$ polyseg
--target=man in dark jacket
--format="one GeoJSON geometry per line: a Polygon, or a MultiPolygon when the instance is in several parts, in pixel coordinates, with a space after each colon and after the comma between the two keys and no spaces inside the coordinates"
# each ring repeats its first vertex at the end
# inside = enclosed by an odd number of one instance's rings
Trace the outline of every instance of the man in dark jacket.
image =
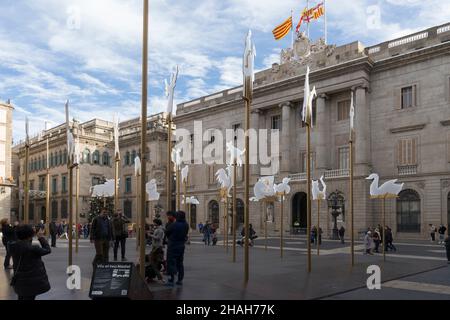
{"type": "Polygon", "coordinates": [[[17,234],[18,240],[10,245],[14,264],[14,276],[11,284],[18,296],[18,300],[34,300],[37,295],[44,293],[50,290],[50,286],[44,263],[40,257],[51,253],[50,247],[44,236],[44,231],[41,229],[37,230],[37,236],[40,246],[31,244],[34,233],[33,228],[29,225],[22,225],[17,228],[17,234]]]}
{"type": "Polygon", "coordinates": [[[10,246],[13,241],[15,241],[14,236],[14,231],[13,227],[9,224],[9,220],[6,218],[0,221],[1,226],[2,238],[2,242],[5,247],[6,253],[4,261],[4,268],[7,269],[11,269],[10,262],[11,255],[10,252],[10,246]]]}
{"type": "Polygon", "coordinates": [[[110,240],[111,242],[113,237],[111,224],[105,207],[101,210],[101,214],[92,221],[91,234],[90,238],[92,243],[96,244],[95,245],[96,254],[93,263],[94,269],[98,263],[105,263],[109,261],[109,254],[110,240]]]}
{"type": "Polygon", "coordinates": [[[54,220],[53,219],[49,226],[49,228],[51,239],[51,247],[56,247],[56,243],[57,229],[56,221],[54,220]]]}
{"type": "Polygon", "coordinates": [[[189,229],[185,216],[185,212],[181,211],[178,211],[176,217],[176,221],[171,223],[166,229],[166,234],[168,241],[167,255],[168,273],[170,277],[168,281],[168,286],[173,286],[174,282],[174,278],[175,274],[178,274],[178,280],[176,283],[177,285],[181,285],[184,277],[184,268],[183,261],[184,257],[185,243],[187,240],[189,229]]]}
{"type": "Polygon", "coordinates": [[[119,243],[121,247],[121,257],[122,261],[128,261],[125,257],[126,247],[126,240],[128,236],[128,232],[127,225],[130,221],[128,218],[123,216],[121,210],[119,209],[112,219],[112,228],[114,241],[114,246],[113,250],[114,256],[114,261],[117,261],[117,256],[119,243]]]}

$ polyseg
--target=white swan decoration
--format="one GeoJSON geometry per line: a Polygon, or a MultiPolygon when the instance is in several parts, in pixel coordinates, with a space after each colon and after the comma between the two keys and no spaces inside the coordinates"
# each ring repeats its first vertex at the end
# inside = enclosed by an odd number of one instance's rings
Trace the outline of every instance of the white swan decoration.
{"type": "Polygon", "coordinates": [[[312,180],[312,194],[313,200],[322,200],[326,199],[326,184],[324,183],[323,176],[322,177],[321,175],[320,182],[322,185],[322,191],[320,190],[319,185],[319,181],[317,180],[312,180]]]}
{"type": "MultiPolygon", "coordinates": [[[[115,180],[113,179],[109,179],[103,184],[96,185],[90,188],[92,198],[93,197],[113,197],[115,192],[114,188],[115,180]]],[[[120,181],[120,179],[119,178],[118,181],[118,185],[120,181]]]]}
{"type": "Polygon", "coordinates": [[[181,150],[177,148],[173,148],[171,154],[171,159],[174,164],[174,168],[177,169],[179,169],[182,163],[181,154],[181,150]]]}
{"type": "Polygon", "coordinates": [[[155,179],[151,179],[150,181],[146,183],[146,191],[148,195],[148,200],[151,201],[155,201],[159,200],[160,196],[160,193],[157,192],[157,184],[155,179]]]}
{"type": "Polygon", "coordinates": [[[246,151],[245,149],[243,150],[237,149],[239,148],[234,147],[233,142],[230,141],[226,143],[226,149],[229,154],[230,154],[230,164],[233,164],[235,160],[236,161],[237,166],[241,167],[243,164],[243,160],[242,158],[246,151]]]}
{"type": "Polygon", "coordinates": [[[188,204],[192,204],[199,205],[200,203],[196,197],[195,196],[187,197],[185,198],[183,194],[183,197],[182,204],[184,204],[186,199],[186,203],[188,204]]]}
{"type": "Polygon", "coordinates": [[[136,156],[134,160],[134,170],[135,176],[140,176],[141,174],[141,164],[140,157],[138,156],[136,156]]]}
{"type": "Polygon", "coordinates": [[[373,173],[365,179],[369,180],[373,180],[370,186],[370,196],[373,198],[380,198],[397,197],[403,188],[404,183],[398,184],[396,183],[398,179],[395,179],[387,181],[379,187],[379,174],[373,173]]]}
{"type": "Polygon", "coordinates": [[[182,180],[180,180],[184,183],[187,183],[187,181],[189,169],[188,165],[186,165],[181,171],[181,176],[182,180]]]}
{"type": "Polygon", "coordinates": [[[278,184],[277,183],[274,187],[276,193],[278,194],[282,194],[286,195],[290,193],[290,188],[289,183],[291,179],[287,177],[286,177],[282,179],[282,183],[278,184]]]}

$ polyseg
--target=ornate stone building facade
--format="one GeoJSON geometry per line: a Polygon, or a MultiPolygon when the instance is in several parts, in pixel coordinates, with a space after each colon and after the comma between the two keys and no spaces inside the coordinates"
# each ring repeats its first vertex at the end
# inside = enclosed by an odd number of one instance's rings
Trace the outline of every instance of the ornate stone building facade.
{"type": "MultiPolygon", "coordinates": [[[[393,230],[397,238],[422,238],[428,236],[428,224],[450,224],[450,24],[436,27],[401,38],[368,47],[356,42],[337,47],[317,46],[295,59],[287,59],[284,51],[282,64],[275,64],[269,69],[256,73],[254,96],[251,113],[251,128],[279,130],[280,168],[276,175],[277,183],[285,176],[291,176],[291,192],[285,202],[285,221],[280,221],[280,203],[269,209],[272,213],[269,228],[270,234],[279,234],[281,222],[288,234],[306,228],[306,135],[301,116],[306,65],[311,66],[310,85],[316,87],[318,95],[313,107],[315,123],[312,133],[312,169],[315,180],[324,175],[329,195],[333,193],[343,200],[343,205],[338,208],[337,228],[343,225],[349,231],[349,113],[351,92],[354,92],[356,114],[355,121],[356,138],[355,145],[355,230],[361,232],[382,222],[380,200],[369,200],[369,182],[365,178],[372,172],[380,174],[380,184],[388,179],[396,179],[406,184],[398,200],[387,201],[386,211],[387,223],[393,230]]],[[[242,86],[180,104],[174,121],[178,129],[183,128],[194,132],[194,121],[202,121],[203,132],[222,131],[244,127],[244,103],[242,99],[242,86]]],[[[218,187],[213,175],[224,164],[192,164],[190,170],[189,194],[198,196],[200,203],[195,209],[197,222],[208,220],[223,225],[223,211],[220,205],[218,187]]],[[[250,202],[250,222],[260,233],[268,213],[261,203],[250,202]]],[[[320,222],[326,236],[331,235],[334,224],[331,205],[326,201],[322,201],[320,222]]],[[[243,190],[242,179],[238,179],[238,220],[242,221],[243,190]]],[[[260,175],[262,165],[250,165],[252,186],[260,175]]],[[[317,207],[313,204],[313,226],[317,223],[317,207]]],[[[211,144],[213,140],[203,142],[203,147],[211,144]]]]}
{"type": "MultiPolygon", "coordinates": [[[[50,218],[59,220],[68,219],[68,179],[66,137],[65,123],[30,139],[29,173],[30,193],[29,216],[31,221],[45,220],[46,212],[45,196],[47,171],[46,166],[47,157],[46,144],[49,139],[50,189],[50,218]]],[[[79,139],[80,144],[81,160],[79,172],[80,176],[79,207],[80,221],[85,221],[89,214],[90,209],[91,187],[98,184],[104,179],[114,179],[114,153],[113,122],[96,119],[83,123],[75,121],[71,124],[75,140],[79,139]]],[[[134,175],[134,158],[140,154],[140,125],[139,118],[119,123],[119,141],[121,152],[121,162],[119,166],[120,183],[119,188],[119,195],[120,207],[126,215],[135,220],[136,216],[136,179],[134,175]]],[[[162,122],[162,115],[156,115],[148,118],[148,155],[147,176],[157,178],[161,194],[160,202],[152,205],[159,209],[158,204],[164,203],[165,195],[163,191],[165,164],[167,134],[162,122]]],[[[15,145],[13,152],[15,160],[12,165],[18,167],[16,180],[20,182],[20,190],[23,190],[25,153],[24,142],[15,145]]],[[[23,219],[23,191],[16,190],[17,196],[20,200],[16,205],[18,215],[12,218],[23,219]]],[[[76,187],[74,182],[74,191],[76,187]]]]}
{"type": "Polygon", "coordinates": [[[13,188],[16,182],[12,178],[12,113],[14,108],[9,101],[5,103],[0,103],[0,219],[5,218],[9,218],[11,213],[11,202],[13,199],[13,188]]]}

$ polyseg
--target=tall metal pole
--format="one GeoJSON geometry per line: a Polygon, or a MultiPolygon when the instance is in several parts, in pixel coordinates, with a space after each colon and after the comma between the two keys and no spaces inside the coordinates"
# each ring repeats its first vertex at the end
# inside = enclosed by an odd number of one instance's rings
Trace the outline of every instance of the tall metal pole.
{"type": "Polygon", "coordinates": [[[76,241],[75,252],[78,253],[79,243],[79,234],[78,230],[79,218],[79,199],[80,179],[80,169],[78,165],[76,168],[76,182],[75,201],[75,220],[76,232],[75,230],[76,241]]]}
{"type": "Polygon", "coordinates": [[[223,205],[224,210],[223,217],[223,245],[227,250],[227,245],[225,240],[226,238],[226,232],[227,234],[226,227],[226,217],[227,219],[226,204],[224,200],[223,205]]]}
{"type": "Polygon", "coordinates": [[[386,261],[386,240],[386,230],[385,211],[385,201],[386,197],[385,194],[382,198],[382,210],[383,228],[382,232],[383,236],[382,243],[383,256],[383,260],[386,261]]]}
{"type": "Polygon", "coordinates": [[[50,234],[49,230],[50,216],[50,176],[49,155],[49,139],[47,135],[46,144],[46,221],[45,225],[46,235],[49,236],[50,234]]]}
{"type": "MultiPolygon", "coordinates": [[[[148,70],[148,36],[149,2],[148,0],[144,0],[143,27],[143,45],[142,68],[142,97],[141,120],[141,153],[142,157],[141,168],[141,179],[140,190],[145,190],[146,176],[146,163],[147,159],[146,146],[147,118],[147,102],[148,70]]],[[[140,273],[142,278],[145,278],[145,210],[146,198],[141,195],[140,208],[140,226],[141,224],[140,233],[140,273]]]]}
{"type": "Polygon", "coordinates": [[[115,176],[114,195],[114,212],[118,212],[117,211],[119,208],[119,197],[118,190],[119,172],[119,168],[120,158],[118,154],[116,154],[115,157],[115,176]]]}
{"type": "Polygon", "coordinates": [[[24,192],[24,224],[28,224],[29,222],[29,150],[30,148],[29,143],[27,140],[25,147],[25,171],[24,192]]]}
{"type": "Polygon", "coordinates": [[[265,244],[265,251],[267,251],[267,243],[268,239],[267,234],[267,208],[267,203],[268,202],[264,201],[264,228],[265,244]]]}
{"type": "MultiPolygon", "coordinates": [[[[309,16],[308,14],[307,27],[307,36],[309,40],[310,34],[310,27],[309,16]]],[[[307,13],[309,9],[309,0],[307,0],[307,13]]]]}
{"type": "Polygon", "coordinates": [[[171,211],[172,201],[172,186],[171,188],[172,182],[172,165],[171,161],[172,141],[172,117],[171,113],[168,113],[167,118],[168,129],[167,152],[167,158],[166,179],[166,186],[167,202],[167,206],[166,211],[171,211]]]}
{"type": "Polygon", "coordinates": [[[351,264],[353,268],[355,262],[354,259],[354,202],[353,198],[354,194],[353,188],[354,176],[354,171],[353,140],[353,132],[351,132],[350,135],[350,142],[349,140],[350,148],[349,152],[350,154],[350,200],[349,198],[351,221],[350,220],[351,227],[351,264]]]}
{"type": "Polygon", "coordinates": [[[232,210],[233,214],[232,219],[232,223],[233,243],[233,248],[232,261],[236,263],[236,229],[237,225],[236,216],[237,212],[236,211],[236,184],[237,178],[236,169],[237,163],[236,165],[236,160],[235,158],[233,165],[233,184],[232,205],[232,210]]]}
{"type": "Polygon", "coordinates": [[[225,223],[225,240],[224,238],[226,245],[226,253],[228,253],[229,244],[228,243],[228,232],[229,234],[228,227],[228,214],[229,210],[228,201],[228,197],[226,194],[225,203],[225,218],[226,216],[225,223]]]}
{"type": "Polygon", "coordinates": [[[320,255],[320,201],[320,197],[317,202],[318,209],[317,212],[318,216],[317,221],[317,255],[320,255]]]}
{"type": "Polygon", "coordinates": [[[140,240],[139,241],[140,229],[140,193],[139,186],[140,178],[140,174],[137,174],[136,177],[136,251],[138,251],[140,240]]]}
{"type": "Polygon", "coordinates": [[[323,0],[324,14],[324,36],[325,44],[329,43],[328,42],[327,25],[327,13],[326,4],[326,0],[323,0]]]}
{"type": "Polygon", "coordinates": [[[68,231],[69,243],[68,248],[69,246],[68,259],[68,266],[72,266],[73,241],[73,187],[73,170],[72,159],[69,159],[68,163],[69,177],[69,220],[68,231]]]}
{"type": "Polygon", "coordinates": [[[177,165],[176,170],[176,210],[181,210],[181,200],[180,202],[181,194],[181,177],[180,170],[177,165]]]}
{"type": "Polygon", "coordinates": [[[248,284],[249,276],[249,214],[249,184],[250,180],[249,169],[249,139],[250,119],[251,95],[249,95],[244,97],[245,103],[245,156],[244,173],[245,177],[244,198],[245,204],[244,208],[245,220],[245,240],[244,263],[244,282],[248,284]]]}
{"type": "Polygon", "coordinates": [[[283,191],[283,194],[281,196],[281,205],[280,224],[280,257],[283,258],[283,253],[284,231],[284,198],[285,194],[283,191]]]}
{"type": "Polygon", "coordinates": [[[307,268],[308,272],[311,272],[311,176],[310,141],[310,129],[311,123],[306,123],[307,133],[307,157],[306,161],[307,169],[307,264],[308,264],[307,268]]]}

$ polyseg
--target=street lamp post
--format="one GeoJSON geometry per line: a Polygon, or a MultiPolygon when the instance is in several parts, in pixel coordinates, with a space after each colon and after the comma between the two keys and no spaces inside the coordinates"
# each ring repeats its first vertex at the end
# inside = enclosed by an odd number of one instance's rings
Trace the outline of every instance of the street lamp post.
{"type": "Polygon", "coordinates": [[[328,200],[328,205],[331,210],[332,210],[331,214],[333,217],[334,221],[332,237],[333,240],[338,240],[339,238],[337,224],[337,217],[342,213],[343,207],[343,201],[342,197],[340,197],[337,191],[333,193],[332,193],[329,199],[328,200]]]}

